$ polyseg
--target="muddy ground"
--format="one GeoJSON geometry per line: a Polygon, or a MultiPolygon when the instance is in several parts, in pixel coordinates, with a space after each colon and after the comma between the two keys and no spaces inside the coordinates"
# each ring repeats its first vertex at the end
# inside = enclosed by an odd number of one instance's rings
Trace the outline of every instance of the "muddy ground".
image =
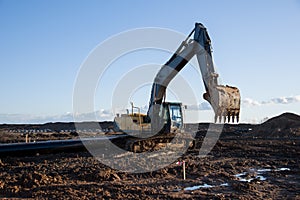
{"type": "MultiPolygon", "coordinates": [[[[188,150],[182,158],[186,163],[186,180],[183,180],[182,167],[175,161],[168,166],[156,171],[145,173],[136,174],[121,172],[110,168],[100,163],[88,152],[63,153],[20,157],[0,157],[0,198],[57,199],[300,199],[300,146],[299,127],[297,121],[300,122],[299,118],[284,114],[280,124],[276,121],[271,120],[259,126],[241,126],[225,127],[225,130],[211,152],[204,158],[199,158],[199,150],[197,146],[188,150]],[[276,125],[275,130],[271,128],[274,121],[276,125]]],[[[199,125],[198,142],[202,141],[205,128],[199,125]]]]}

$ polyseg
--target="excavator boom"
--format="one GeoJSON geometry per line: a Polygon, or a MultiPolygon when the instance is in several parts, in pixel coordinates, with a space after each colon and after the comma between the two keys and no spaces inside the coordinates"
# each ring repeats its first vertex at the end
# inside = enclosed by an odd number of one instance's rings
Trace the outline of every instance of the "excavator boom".
{"type": "Polygon", "coordinates": [[[201,23],[196,23],[194,29],[182,43],[173,55],[159,71],[154,80],[152,87],[148,111],[147,115],[151,117],[151,123],[157,121],[159,109],[157,109],[163,102],[166,92],[167,87],[170,82],[177,74],[190,60],[196,54],[199,65],[206,92],[203,94],[203,98],[209,102],[215,113],[215,122],[223,118],[225,123],[227,117],[228,123],[230,119],[234,122],[235,118],[239,122],[240,104],[240,93],[238,88],[226,85],[226,86],[218,84],[218,75],[216,72],[213,64],[211,48],[211,41],[206,29],[201,23]],[[190,37],[194,32],[194,39],[190,39],[190,37]]]}
{"type": "MultiPolygon", "coordinates": [[[[116,131],[122,131],[130,134],[133,138],[125,141],[124,147],[134,152],[154,151],[163,147],[170,146],[174,138],[173,134],[184,131],[182,105],[180,102],[165,102],[166,89],[171,81],[186,65],[192,58],[196,55],[204,84],[205,90],[203,98],[209,102],[215,113],[215,121],[224,119],[224,123],[227,120],[239,120],[240,106],[240,93],[237,87],[220,85],[218,82],[218,77],[213,64],[210,39],[205,27],[201,23],[196,23],[195,28],[181,44],[177,50],[167,62],[161,67],[154,80],[151,91],[149,106],[147,114],[140,113],[140,109],[131,103],[132,108],[131,113],[117,115],[115,118],[116,131]],[[138,109],[137,114],[132,110],[138,109]],[[194,39],[190,38],[194,33],[194,39]]],[[[175,141],[175,146],[178,146],[175,141]]]]}

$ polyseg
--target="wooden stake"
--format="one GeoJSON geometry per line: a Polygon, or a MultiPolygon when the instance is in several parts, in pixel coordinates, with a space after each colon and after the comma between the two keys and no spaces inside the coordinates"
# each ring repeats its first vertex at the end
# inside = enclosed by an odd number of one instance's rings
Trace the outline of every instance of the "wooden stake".
{"type": "Polygon", "coordinates": [[[183,178],[185,181],[186,177],[185,166],[185,161],[183,161],[183,166],[182,164],[183,168],[183,178]]]}

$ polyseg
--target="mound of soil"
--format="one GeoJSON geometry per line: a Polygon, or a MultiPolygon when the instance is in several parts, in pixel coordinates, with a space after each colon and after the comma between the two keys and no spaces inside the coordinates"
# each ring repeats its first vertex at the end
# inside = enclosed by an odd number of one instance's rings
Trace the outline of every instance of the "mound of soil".
{"type": "Polygon", "coordinates": [[[272,118],[261,124],[254,127],[253,132],[252,130],[250,134],[257,137],[262,137],[266,138],[270,137],[283,138],[297,137],[300,136],[300,116],[292,113],[284,113],[276,117],[272,118]]]}

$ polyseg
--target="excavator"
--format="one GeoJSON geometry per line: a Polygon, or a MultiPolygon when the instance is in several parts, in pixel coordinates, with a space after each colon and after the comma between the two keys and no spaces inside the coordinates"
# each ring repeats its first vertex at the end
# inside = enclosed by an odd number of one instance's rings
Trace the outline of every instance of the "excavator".
{"type": "Polygon", "coordinates": [[[131,114],[127,109],[127,114],[117,114],[114,120],[118,128],[126,133],[131,132],[136,132],[143,133],[149,132],[158,134],[163,133],[183,131],[183,124],[182,103],[178,102],[166,102],[165,100],[167,87],[172,80],[186,65],[192,58],[196,55],[204,84],[205,90],[203,97],[211,106],[215,114],[214,121],[217,122],[217,119],[221,123],[223,117],[224,124],[226,121],[230,122],[239,121],[240,107],[240,93],[238,88],[226,85],[220,85],[218,82],[218,75],[215,70],[212,58],[212,52],[211,41],[206,28],[200,23],[196,23],[195,27],[167,62],[160,69],[155,78],[152,86],[148,110],[147,114],[142,114],[139,108],[135,106],[131,102],[131,114]],[[138,110],[138,112],[134,112],[134,108],[138,110]],[[190,38],[193,34],[193,39],[190,38]]]}

